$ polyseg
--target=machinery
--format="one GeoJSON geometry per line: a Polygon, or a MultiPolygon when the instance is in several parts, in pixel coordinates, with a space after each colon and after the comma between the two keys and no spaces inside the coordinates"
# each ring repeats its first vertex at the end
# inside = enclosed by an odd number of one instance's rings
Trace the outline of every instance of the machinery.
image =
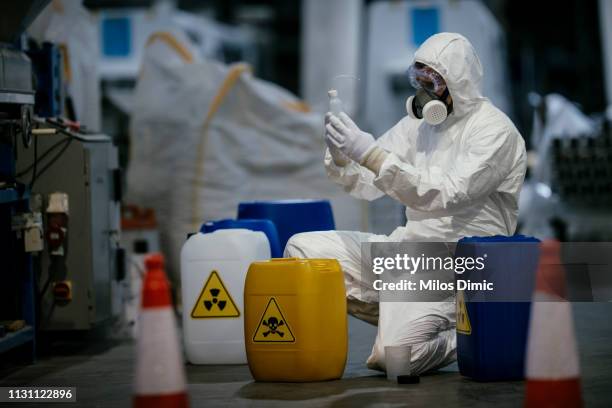
{"type": "Polygon", "coordinates": [[[35,280],[32,265],[32,254],[41,249],[42,237],[42,227],[40,215],[30,211],[29,200],[29,190],[26,185],[16,180],[16,147],[28,148],[32,141],[31,127],[35,100],[35,91],[32,78],[32,68],[29,57],[22,51],[21,33],[49,1],[37,1],[3,2],[0,14],[0,259],[2,259],[2,285],[0,285],[0,353],[18,348],[29,350],[29,359],[34,360],[36,319],[35,288],[35,280]]]}
{"type": "Polygon", "coordinates": [[[32,190],[45,222],[45,247],[40,256],[39,294],[41,301],[41,317],[40,326],[42,330],[86,330],[111,319],[113,315],[112,304],[112,282],[122,279],[123,262],[122,253],[118,248],[121,192],[117,153],[109,137],[105,135],[81,133],[62,126],[60,122],[48,121],[44,123],[54,134],[39,136],[37,149],[18,148],[18,169],[24,180],[35,180],[32,190]],[[39,160],[39,174],[32,176],[33,164],[39,160]],[[43,158],[46,151],[50,154],[43,158]],[[39,152],[37,159],[35,150],[39,152]]]}
{"type": "Polygon", "coordinates": [[[0,9],[0,249],[3,261],[3,283],[0,290],[0,352],[31,341],[38,330],[87,330],[111,321],[115,313],[112,302],[116,280],[122,278],[124,266],[119,247],[119,203],[122,193],[116,150],[108,136],[89,132],[74,121],[62,119],[62,115],[71,114],[70,99],[64,96],[65,85],[62,79],[62,59],[67,51],[58,44],[27,42],[23,32],[47,4],[46,1],[6,2],[0,9]],[[22,322],[21,329],[3,336],[3,322],[22,322]]]}

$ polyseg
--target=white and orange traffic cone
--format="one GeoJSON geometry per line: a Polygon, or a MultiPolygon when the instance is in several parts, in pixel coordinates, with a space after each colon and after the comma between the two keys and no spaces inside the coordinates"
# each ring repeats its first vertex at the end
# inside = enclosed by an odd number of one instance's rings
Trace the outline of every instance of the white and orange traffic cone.
{"type": "Polygon", "coordinates": [[[145,260],[145,266],[146,272],[143,283],[140,319],[140,327],[137,340],[137,354],[133,406],[137,408],[143,407],[152,408],[184,408],[189,407],[183,361],[177,330],[175,318],[171,304],[171,298],[169,284],[164,271],[164,257],[160,254],[151,254],[145,260]]]}
{"type": "Polygon", "coordinates": [[[526,392],[524,406],[528,408],[565,407],[582,407],[579,363],[573,321],[571,303],[566,300],[565,277],[560,255],[560,243],[556,241],[543,241],[540,247],[541,251],[536,281],[536,286],[532,304],[527,351],[526,372],[526,392]]]}

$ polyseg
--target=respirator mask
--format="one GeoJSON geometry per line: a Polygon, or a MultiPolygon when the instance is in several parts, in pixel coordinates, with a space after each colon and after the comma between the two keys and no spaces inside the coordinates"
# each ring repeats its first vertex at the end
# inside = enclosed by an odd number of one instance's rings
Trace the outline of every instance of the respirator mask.
{"type": "Polygon", "coordinates": [[[416,89],[416,94],[408,98],[406,102],[406,109],[409,116],[413,118],[424,119],[429,125],[437,125],[443,122],[452,111],[452,105],[447,102],[449,96],[449,92],[445,82],[441,76],[435,71],[426,65],[420,63],[416,63],[408,69],[408,73],[411,85],[416,89]]]}

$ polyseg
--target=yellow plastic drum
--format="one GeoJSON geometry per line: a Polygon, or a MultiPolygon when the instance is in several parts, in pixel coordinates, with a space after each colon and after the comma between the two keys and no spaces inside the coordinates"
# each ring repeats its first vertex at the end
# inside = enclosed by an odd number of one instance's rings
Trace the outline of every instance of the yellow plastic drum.
{"type": "Polygon", "coordinates": [[[259,381],[309,382],[336,379],[342,377],[347,357],[347,310],[343,275],[337,261],[333,259],[310,259],[284,258],[261,262],[255,262],[250,265],[245,284],[244,301],[245,343],[249,368],[254,378],[259,381]]]}

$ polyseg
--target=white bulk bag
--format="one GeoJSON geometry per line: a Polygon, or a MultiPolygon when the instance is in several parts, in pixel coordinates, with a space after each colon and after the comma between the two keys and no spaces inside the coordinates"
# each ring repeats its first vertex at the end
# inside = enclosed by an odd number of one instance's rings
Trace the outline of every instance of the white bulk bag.
{"type": "Polygon", "coordinates": [[[189,232],[195,232],[203,221],[236,216],[238,202],[252,200],[299,198],[326,198],[332,200],[337,227],[348,229],[360,228],[361,214],[360,205],[327,179],[323,164],[324,150],[322,114],[308,112],[304,104],[292,94],[278,86],[255,78],[245,64],[228,66],[212,61],[198,61],[186,40],[175,34],[157,32],[149,42],[135,91],[134,108],[131,119],[131,151],[128,172],[127,202],[155,208],[159,220],[162,248],[168,258],[169,271],[177,276],[180,249],[189,232]]]}

